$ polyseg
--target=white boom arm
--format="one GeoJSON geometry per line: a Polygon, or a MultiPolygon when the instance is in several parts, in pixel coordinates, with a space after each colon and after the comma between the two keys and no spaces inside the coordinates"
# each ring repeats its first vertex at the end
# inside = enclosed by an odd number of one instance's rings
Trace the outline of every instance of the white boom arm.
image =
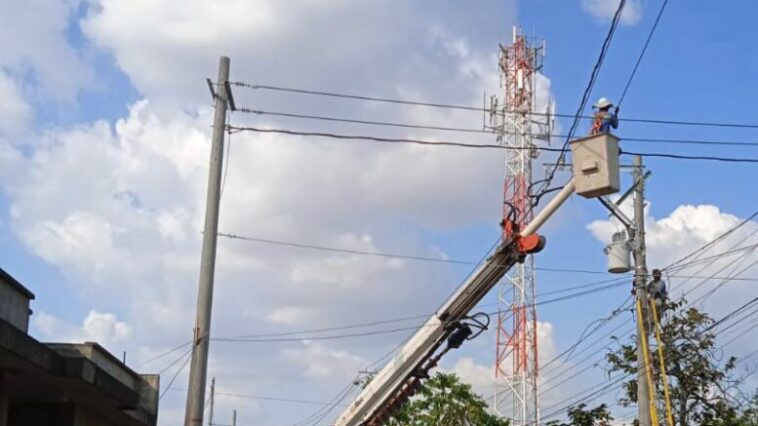
{"type": "MultiPolygon", "coordinates": [[[[393,401],[424,364],[455,330],[455,325],[469,313],[525,253],[517,240],[506,241],[482,264],[477,268],[442,307],[430,318],[402,348],[395,357],[387,363],[367,385],[353,403],[349,405],[336,421],[334,426],[375,426],[377,415],[393,401]]],[[[534,234],[540,227],[575,190],[573,178],[550,202],[524,230],[520,238],[534,234]]]]}

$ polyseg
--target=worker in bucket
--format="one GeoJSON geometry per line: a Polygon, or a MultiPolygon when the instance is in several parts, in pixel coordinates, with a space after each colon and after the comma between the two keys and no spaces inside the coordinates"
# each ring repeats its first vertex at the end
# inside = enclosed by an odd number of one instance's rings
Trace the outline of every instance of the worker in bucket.
{"type": "Polygon", "coordinates": [[[661,275],[661,270],[655,268],[652,273],[654,279],[648,284],[647,288],[648,296],[652,304],[655,303],[655,308],[660,318],[665,308],[668,295],[665,281],[662,280],[661,275]]]}
{"type": "Polygon", "coordinates": [[[589,135],[595,135],[603,133],[607,133],[611,131],[611,128],[616,129],[619,123],[618,117],[619,107],[614,105],[607,98],[601,97],[597,103],[592,106],[598,110],[594,114],[592,127],[589,135]],[[611,112],[611,108],[615,108],[612,114],[611,112]]]}

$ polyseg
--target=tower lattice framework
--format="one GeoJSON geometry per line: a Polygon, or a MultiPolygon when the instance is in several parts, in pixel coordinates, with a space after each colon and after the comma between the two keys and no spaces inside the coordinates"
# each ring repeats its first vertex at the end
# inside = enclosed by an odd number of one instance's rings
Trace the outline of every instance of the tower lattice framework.
{"type": "MultiPolygon", "coordinates": [[[[548,139],[551,126],[551,114],[535,115],[537,74],[542,66],[545,46],[541,43],[535,47],[535,40],[524,35],[518,28],[514,27],[512,45],[506,47],[500,46],[499,66],[504,94],[502,106],[495,97],[491,100],[493,113],[491,119],[498,136],[498,142],[510,149],[506,149],[503,215],[503,237],[507,239],[532,220],[532,163],[537,154],[535,139],[548,139]]],[[[536,308],[534,262],[531,255],[515,266],[498,287],[499,310],[497,324],[493,411],[499,416],[510,419],[514,426],[539,425],[538,379],[539,375],[537,314],[536,308]]]]}

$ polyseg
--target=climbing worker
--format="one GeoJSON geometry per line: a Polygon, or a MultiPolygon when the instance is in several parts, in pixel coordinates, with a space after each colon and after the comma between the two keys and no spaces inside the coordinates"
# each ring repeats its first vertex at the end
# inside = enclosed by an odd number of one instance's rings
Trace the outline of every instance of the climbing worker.
{"type": "Polygon", "coordinates": [[[661,271],[658,269],[654,269],[652,273],[654,279],[648,284],[647,288],[648,296],[653,304],[654,303],[659,316],[661,316],[665,308],[666,301],[668,297],[666,283],[661,278],[661,271]]]}
{"type": "Polygon", "coordinates": [[[610,109],[615,106],[606,97],[601,97],[597,103],[592,106],[598,110],[594,115],[592,127],[589,135],[594,135],[602,133],[606,133],[610,132],[611,128],[616,129],[619,123],[618,117],[619,107],[616,106],[613,113],[610,112],[610,109]]]}

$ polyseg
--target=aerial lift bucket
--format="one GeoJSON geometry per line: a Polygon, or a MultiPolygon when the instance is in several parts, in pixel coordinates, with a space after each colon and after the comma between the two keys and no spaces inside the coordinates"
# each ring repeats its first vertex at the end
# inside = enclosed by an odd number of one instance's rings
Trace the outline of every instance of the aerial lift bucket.
{"type": "Polygon", "coordinates": [[[619,138],[610,133],[603,133],[574,140],[570,144],[573,158],[572,163],[576,193],[586,198],[594,198],[618,192],[620,187],[619,158],[619,138]]]}

